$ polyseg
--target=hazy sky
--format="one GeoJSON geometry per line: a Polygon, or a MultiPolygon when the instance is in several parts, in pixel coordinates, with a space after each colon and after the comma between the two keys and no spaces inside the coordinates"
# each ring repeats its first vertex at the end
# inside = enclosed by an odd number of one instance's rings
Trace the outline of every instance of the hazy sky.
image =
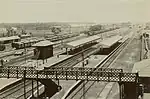
{"type": "Polygon", "coordinates": [[[112,22],[131,21],[135,21],[133,22],[140,21],[150,21],[150,0],[0,0],[0,22],[50,22],[60,22],[58,21],[65,22],[76,22],[74,21],[83,22],[87,22],[85,21],[92,22],[102,23],[107,22],[112,22]]]}

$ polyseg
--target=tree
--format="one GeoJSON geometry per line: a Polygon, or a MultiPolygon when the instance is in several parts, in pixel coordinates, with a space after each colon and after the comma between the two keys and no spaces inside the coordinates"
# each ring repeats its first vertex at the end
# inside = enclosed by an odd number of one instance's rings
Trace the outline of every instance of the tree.
{"type": "Polygon", "coordinates": [[[92,32],[88,31],[84,30],[86,31],[82,31],[79,33],[84,33],[86,35],[90,36],[92,34],[90,33],[92,32]]]}
{"type": "Polygon", "coordinates": [[[10,30],[8,28],[7,30],[7,36],[9,37],[11,34],[10,30]]]}
{"type": "Polygon", "coordinates": [[[57,27],[52,27],[51,30],[55,35],[59,34],[61,32],[61,28],[57,27]]]}
{"type": "Polygon", "coordinates": [[[5,37],[5,34],[3,32],[2,37],[5,37]]]}
{"type": "Polygon", "coordinates": [[[102,29],[102,25],[95,25],[93,26],[92,26],[88,29],[91,31],[98,31],[102,29]]]}
{"type": "Polygon", "coordinates": [[[32,32],[31,31],[30,33],[29,33],[32,38],[33,36],[32,32]]]}
{"type": "Polygon", "coordinates": [[[23,32],[20,33],[26,35],[27,34],[25,30],[24,29],[20,30],[23,32]]]}
{"type": "Polygon", "coordinates": [[[17,35],[17,33],[18,32],[14,31],[14,35],[17,35]]]}

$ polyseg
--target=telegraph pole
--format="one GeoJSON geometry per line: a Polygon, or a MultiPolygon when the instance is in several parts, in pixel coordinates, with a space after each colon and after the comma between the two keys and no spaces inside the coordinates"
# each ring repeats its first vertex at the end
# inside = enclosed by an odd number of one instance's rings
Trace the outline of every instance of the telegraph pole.
{"type": "MultiPolygon", "coordinates": [[[[83,49],[83,45],[82,47],[82,54],[81,52],[82,56],[82,62],[83,72],[84,70],[84,56],[83,49]]],[[[82,94],[83,98],[84,99],[85,99],[85,81],[83,79],[83,96],[82,94]]]]}
{"type": "Polygon", "coordinates": [[[26,63],[27,58],[26,60],[26,54],[27,50],[26,52],[26,46],[24,42],[24,46],[25,58],[25,65],[26,63]]]}

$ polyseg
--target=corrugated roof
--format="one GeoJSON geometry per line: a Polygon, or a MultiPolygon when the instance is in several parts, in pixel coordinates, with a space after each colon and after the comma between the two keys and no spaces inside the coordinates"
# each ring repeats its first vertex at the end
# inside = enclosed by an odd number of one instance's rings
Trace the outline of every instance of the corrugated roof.
{"type": "Polygon", "coordinates": [[[86,38],[74,41],[67,43],[66,44],[67,47],[71,47],[72,48],[85,44],[98,39],[101,37],[94,35],[96,36],[91,36],[86,38]]]}
{"type": "Polygon", "coordinates": [[[114,36],[110,38],[108,38],[106,39],[100,42],[100,43],[103,47],[108,48],[110,47],[117,42],[122,39],[122,36],[114,36]]]}
{"type": "Polygon", "coordinates": [[[134,73],[138,72],[140,77],[150,77],[150,59],[146,59],[139,62],[136,62],[133,67],[132,72],[134,73]]]}
{"type": "Polygon", "coordinates": [[[6,41],[10,40],[21,39],[17,36],[12,36],[8,37],[4,37],[0,38],[0,41],[6,41]]]}
{"type": "Polygon", "coordinates": [[[35,46],[39,47],[42,46],[40,47],[45,46],[49,46],[55,44],[47,40],[43,41],[41,41],[31,46],[35,46]]]}

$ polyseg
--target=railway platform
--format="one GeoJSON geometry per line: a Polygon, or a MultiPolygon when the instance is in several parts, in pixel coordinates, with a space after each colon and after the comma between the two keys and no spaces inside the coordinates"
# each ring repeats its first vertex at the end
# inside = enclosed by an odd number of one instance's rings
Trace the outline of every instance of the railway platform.
{"type": "Polygon", "coordinates": [[[7,89],[7,88],[16,84],[20,82],[21,79],[11,78],[7,79],[9,78],[0,78],[0,92],[3,90],[7,89]]]}
{"type": "MultiPolygon", "coordinates": [[[[35,65],[36,69],[38,70],[42,70],[47,67],[51,67],[53,65],[65,60],[66,59],[72,56],[73,55],[58,55],[60,56],[56,56],[43,60],[38,60],[38,67],[36,63],[35,65]]],[[[37,63],[37,60],[35,60],[33,61],[37,63]]],[[[34,67],[34,66],[33,65],[33,67],[34,67]]]]}
{"type": "MultiPolygon", "coordinates": [[[[58,58],[58,56],[50,58],[43,60],[37,60],[39,61],[35,62],[35,65],[37,62],[37,66],[34,66],[34,65],[30,67],[36,67],[36,70],[42,70],[46,67],[50,67],[52,65],[59,63],[59,62],[64,60],[69,57],[72,57],[69,55],[65,55],[64,58],[61,54],[58,58]]],[[[86,60],[85,65],[85,66],[89,67],[97,65],[96,64],[95,62],[98,61],[98,62],[105,57],[105,55],[102,59],[102,56],[99,61],[99,55],[98,57],[96,56],[92,57],[91,56],[88,60],[88,64],[86,60]],[[93,61],[94,60],[96,61],[93,61]]],[[[81,66],[82,66],[82,63],[80,64],[80,63],[76,65],[81,66]]],[[[64,83],[67,84],[65,86],[69,84],[64,83]]],[[[116,42],[119,40],[115,41],[116,42]]],[[[64,93],[63,91],[62,93],[64,93]]],[[[55,99],[57,99],[56,97],[55,99]]]]}
{"type": "MultiPolygon", "coordinates": [[[[62,87],[62,90],[54,95],[54,96],[50,98],[52,99],[59,99],[64,96],[65,96],[65,94],[71,90],[73,89],[69,89],[72,87],[77,84],[78,84],[78,81],[70,80],[72,81],[68,80],[70,81],[63,80],[59,80],[59,85],[62,87]]],[[[88,63],[87,65],[86,60],[84,61],[85,65],[85,67],[91,67],[91,68],[95,66],[102,61],[104,61],[102,60],[108,56],[106,55],[92,55],[92,57],[91,55],[89,59],[88,57],[88,63]]],[[[41,66],[39,66],[41,67],[36,69],[40,70],[44,69],[45,66],[48,66],[46,67],[51,66],[47,64],[55,64],[55,62],[53,63],[46,63],[41,66]]],[[[74,66],[75,67],[82,67],[82,62],[79,63],[74,66]]],[[[65,57],[67,55],[60,55],[60,57],[64,57],[63,56],[65,57]]],[[[51,58],[51,60],[55,60],[56,61],[55,59],[57,58],[51,58]]],[[[52,80],[57,83],[58,83],[58,81],[56,80],[52,80]]],[[[40,88],[42,90],[44,86],[40,88]]],[[[36,91],[35,94],[37,94],[36,91]]],[[[72,56],[71,54],[70,56],[72,56]]]]}
{"type": "MultiPolygon", "coordinates": [[[[78,83],[78,81],[59,81],[60,85],[62,86],[62,90],[58,93],[56,94],[52,97],[50,98],[53,99],[57,99],[57,97],[65,97],[61,99],[65,99],[65,98],[70,91],[71,91],[74,85],[75,87],[78,83]]],[[[89,58],[88,59],[88,65],[85,60],[84,64],[85,62],[85,67],[95,68],[93,67],[95,66],[99,63],[102,62],[105,57],[107,57],[107,55],[93,55],[89,58]]],[[[82,62],[79,63],[73,67],[82,67],[82,62]]]]}
{"type": "MultiPolygon", "coordinates": [[[[48,67],[59,62],[64,60],[72,56],[73,55],[61,55],[58,57],[56,56],[48,58],[46,62],[46,60],[44,60],[44,64],[43,65],[43,60],[29,60],[25,63],[20,66],[34,67],[36,68],[34,69],[41,70],[45,68],[43,67],[48,67]]],[[[16,84],[21,81],[21,79],[11,78],[7,79],[9,78],[0,78],[1,81],[0,86],[0,90],[4,90],[10,86],[14,86],[12,85],[16,84]]]]}

